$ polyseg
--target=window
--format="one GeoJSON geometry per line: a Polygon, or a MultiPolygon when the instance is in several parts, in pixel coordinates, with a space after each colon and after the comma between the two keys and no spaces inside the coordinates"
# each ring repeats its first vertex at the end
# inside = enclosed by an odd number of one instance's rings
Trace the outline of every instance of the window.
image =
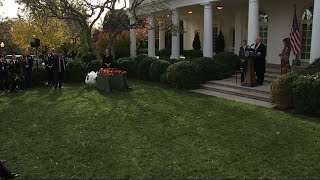
{"type": "Polygon", "coordinates": [[[267,47],[268,41],[268,17],[267,13],[266,13],[262,11],[260,12],[259,13],[259,24],[260,26],[259,35],[262,39],[262,43],[266,45],[267,47]]]}
{"type": "Polygon", "coordinates": [[[304,12],[302,16],[302,23],[301,40],[301,59],[310,59],[311,44],[312,34],[312,27],[313,11],[313,7],[308,7],[304,12]]]}

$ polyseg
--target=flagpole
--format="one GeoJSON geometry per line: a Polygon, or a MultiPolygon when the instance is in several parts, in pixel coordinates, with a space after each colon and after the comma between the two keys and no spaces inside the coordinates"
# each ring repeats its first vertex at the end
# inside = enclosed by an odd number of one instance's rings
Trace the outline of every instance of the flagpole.
{"type": "MultiPolygon", "coordinates": [[[[296,59],[292,61],[294,62],[291,64],[294,64],[298,66],[300,66],[300,60],[298,58],[300,57],[298,55],[299,53],[296,54],[294,50],[294,53],[296,57],[296,59]]],[[[294,11],[294,15],[293,15],[295,19],[297,10],[297,5],[295,4],[293,4],[294,11]]],[[[291,39],[291,34],[290,37],[291,39]]],[[[299,32],[299,29],[298,30],[299,32]]]]}

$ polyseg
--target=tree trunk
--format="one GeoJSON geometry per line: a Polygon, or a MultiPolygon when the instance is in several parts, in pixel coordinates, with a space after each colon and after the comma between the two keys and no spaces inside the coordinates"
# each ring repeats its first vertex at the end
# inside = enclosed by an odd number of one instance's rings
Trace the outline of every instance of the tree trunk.
{"type": "Polygon", "coordinates": [[[94,54],[98,60],[102,60],[102,58],[100,54],[96,48],[92,40],[91,33],[91,31],[88,27],[84,30],[86,35],[86,40],[90,49],[94,54]]]}
{"type": "Polygon", "coordinates": [[[114,44],[114,39],[110,33],[109,34],[109,40],[107,48],[110,52],[111,54],[114,58],[115,60],[116,58],[116,56],[114,44]]]}

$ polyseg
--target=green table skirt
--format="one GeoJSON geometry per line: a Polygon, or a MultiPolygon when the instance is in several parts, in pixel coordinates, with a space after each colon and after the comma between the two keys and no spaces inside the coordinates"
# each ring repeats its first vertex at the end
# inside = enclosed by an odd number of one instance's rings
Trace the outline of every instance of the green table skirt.
{"type": "Polygon", "coordinates": [[[103,74],[99,73],[98,74],[96,84],[97,89],[98,89],[107,93],[109,93],[112,91],[125,91],[129,89],[127,78],[127,76],[123,74],[119,74],[112,76],[107,76],[103,74]]]}

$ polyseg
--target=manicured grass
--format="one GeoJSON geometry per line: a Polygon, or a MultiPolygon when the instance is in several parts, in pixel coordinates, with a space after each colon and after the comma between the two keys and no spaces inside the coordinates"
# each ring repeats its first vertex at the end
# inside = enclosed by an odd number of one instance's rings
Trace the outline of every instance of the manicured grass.
{"type": "Polygon", "coordinates": [[[105,95],[83,85],[68,85],[61,91],[56,91],[46,88],[40,88],[15,94],[0,93],[0,159],[6,159],[9,167],[22,173],[22,178],[68,179],[73,178],[81,179],[132,178],[138,179],[153,178],[160,179],[179,178],[301,178],[320,178],[320,126],[319,119],[293,115],[284,112],[247,105],[213,97],[206,96],[185,91],[173,90],[157,84],[136,81],[131,83],[134,90],[127,93],[116,93],[105,95]]]}

